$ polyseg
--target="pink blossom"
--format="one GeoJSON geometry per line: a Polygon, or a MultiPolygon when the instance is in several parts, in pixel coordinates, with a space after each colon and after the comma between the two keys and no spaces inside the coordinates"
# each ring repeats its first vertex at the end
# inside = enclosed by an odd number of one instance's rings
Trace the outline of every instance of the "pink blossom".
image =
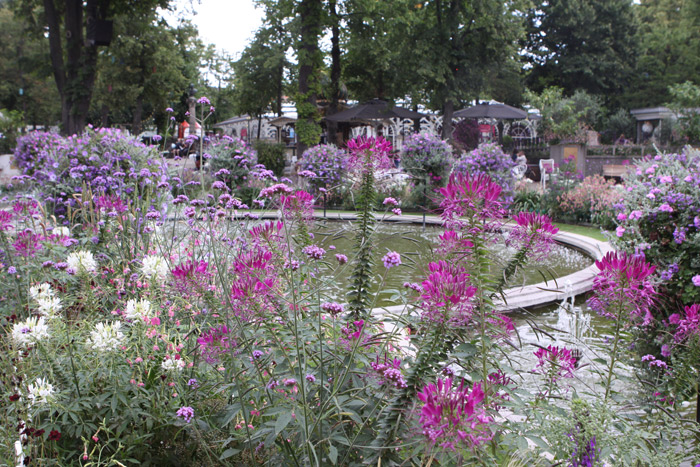
{"type": "Polygon", "coordinates": [[[442,217],[448,228],[454,226],[461,226],[465,223],[460,218],[476,219],[480,220],[487,219],[497,219],[503,216],[502,204],[499,200],[502,188],[487,175],[482,173],[475,175],[463,174],[452,175],[446,187],[440,188],[439,192],[444,198],[441,203],[442,217]]]}
{"type": "Polygon", "coordinates": [[[401,262],[400,253],[393,251],[389,251],[382,259],[384,266],[388,269],[402,264],[401,262]]]}
{"type": "Polygon", "coordinates": [[[653,320],[651,310],[656,294],[655,288],[649,278],[657,268],[645,262],[643,257],[620,252],[609,252],[600,260],[595,263],[600,271],[594,280],[593,287],[594,295],[587,301],[590,307],[601,315],[614,320],[632,321],[641,320],[643,325],[649,325],[653,320]]]}
{"type": "Polygon", "coordinates": [[[619,225],[616,229],[616,234],[618,237],[622,237],[624,234],[626,230],[624,227],[620,226],[619,225]]]}
{"type": "Polygon", "coordinates": [[[638,219],[642,218],[642,211],[638,210],[633,210],[629,215],[629,219],[632,220],[638,219]]]}
{"type": "Polygon", "coordinates": [[[577,360],[572,354],[571,350],[563,347],[561,348],[550,345],[546,348],[540,348],[534,353],[538,360],[536,367],[536,371],[546,375],[555,381],[561,377],[569,378],[573,377],[573,373],[577,365],[577,360]]]}
{"type": "Polygon", "coordinates": [[[526,249],[533,260],[538,260],[546,257],[554,243],[554,235],[560,230],[552,224],[550,219],[546,215],[530,212],[521,212],[513,217],[518,224],[510,233],[508,239],[508,243],[514,246],[518,249],[526,249]]]}
{"type": "Polygon", "coordinates": [[[485,396],[480,383],[476,383],[470,388],[464,384],[464,380],[457,386],[453,384],[452,378],[438,379],[436,384],[428,384],[416,397],[423,402],[420,418],[423,434],[432,445],[436,444],[445,449],[456,450],[462,445],[468,448],[474,448],[490,440],[494,436],[489,427],[494,420],[487,414],[482,403],[485,396]]]}

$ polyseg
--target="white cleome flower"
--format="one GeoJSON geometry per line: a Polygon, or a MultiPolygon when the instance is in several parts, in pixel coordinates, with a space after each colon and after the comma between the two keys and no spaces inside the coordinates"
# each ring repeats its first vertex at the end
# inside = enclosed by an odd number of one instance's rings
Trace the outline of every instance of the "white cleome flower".
{"type": "Polygon", "coordinates": [[[69,268],[73,270],[77,273],[84,272],[91,272],[95,271],[97,267],[97,263],[92,253],[84,250],[82,250],[72,253],[68,256],[67,261],[69,268]]]}
{"type": "Polygon", "coordinates": [[[172,358],[168,357],[164,357],[164,361],[162,362],[161,367],[166,371],[175,371],[179,372],[183,370],[186,364],[182,359],[176,360],[172,358]]]}
{"type": "Polygon", "coordinates": [[[152,315],[152,305],[148,300],[142,299],[138,302],[132,299],[128,301],[126,307],[124,311],[124,317],[132,321],[143,321],[144,318],[150,318],[152,315]]]}
{"type": "Polygon", "coordinates": [[[51,233],[60,237],[69,237],[70,235],[70,230],[68,227],[64,226],[60,226],[54,228],[51,233]]]}
{"type": "Polygon", "coordinates": [[[148,255],[143,258],[143,263],[142,272],[148,279],[154,278],[161,281],[165,279],[169,272],[169,267],[164,257],[157,255],[148,255]]]}
{"type": "Polygon", "coordinates": [[[12,331],[12,336],[13,340],[18,346],[23,348],[28,346],[28,345],[49,337],[48,326],[43,317],[31,317],[23,322],[14,324],[12,331]]]}
{"type": "Polygon", "coordinates": [[[114,322],[101,322],[96,324],[94,331],[91,331],[91,335],[87,342],[89,346],[96,350],[103,351],[108,351],[115,350],[121,343],[125,335],[121,331],[121,322],[116,321],[114,322]]]}
{"type": "Polygon", "coordinates": [[[28,392],[27,397],[30,401],[30,405],[40,404],[44,404],[48,402],[52,399],[55,392],[53,385],[49,383],[46,378],[38,378],[34,383],[29,385],[27,390],[28,392]]]}
{"type": "Polygon", "coordinates": [[[61,300],[57,297],[48,297],[44,298],[40,298],[37,300],[38,306],[38,313],[44,316],[53,317],[57,315],[62,308],[61,300]]]}
{"type": "Polygon", "coordinates": [[[54,292],[51,288],[50,284],[46,283],[42,283],[42,284],[30,287],[30,295],[32,299],[37,300],[44,298],[49,298],[54,296],[54,292]]]}

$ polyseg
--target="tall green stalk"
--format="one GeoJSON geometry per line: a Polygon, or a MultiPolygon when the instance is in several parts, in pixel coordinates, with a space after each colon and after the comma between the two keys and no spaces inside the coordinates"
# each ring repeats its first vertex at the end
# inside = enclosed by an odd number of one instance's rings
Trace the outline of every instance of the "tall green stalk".
{"type": "Polygon", "coordinates": [[[374,185],[374,175],[371,165],[371,154],[368,150],[365,156],[364,167],[357,207],[358,211],[356,226],[355,246],[357,253],[354,268],[350,277],[352,282],[350,290],[347,294],[351,319],[366,318],[370,311],[370,290],[372,276],[373,256],[372,258],[373,247],[372,236],[374,232],[374,225],[375,221],[372,211],[376,196],[374,185]]]}

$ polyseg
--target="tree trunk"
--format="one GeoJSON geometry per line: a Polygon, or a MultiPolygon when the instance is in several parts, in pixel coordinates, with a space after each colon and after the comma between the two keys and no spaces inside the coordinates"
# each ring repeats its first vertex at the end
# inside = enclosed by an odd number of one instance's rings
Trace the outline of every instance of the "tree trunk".
{"type": "MultiPolygon", "coordinates": [[[[336,0],[329,0],[330,16],[332,21],[331,54],[331,70],[330,74],[331,84],[331,101],[327,113],[328,116],[338,113],[340,96],[341,56],[339,41],[339,19],[336,8],[336,0]]],[[[337,139],[338,123],[334,121],[326,121],[328,137],[327,140],[329,144],[338,145],[337,139]]]]}
{"type": "Polygon", "coordinates": [[[260,140],[262,123],[262,116],[260,115],[259,114],[258,119],[257,135],[255,139],[260,140]]]}
{"type": "Polygon", "coordinates": [[[143,100],[142,96],[139,96],[136,101],[134,111],[133,117],[132,132],[135,135],[139,135],[142,130],[142,124],[143,104],[143,100]]]}
{"type": "Polygon", "coordinates": [[[299,95],[297,99],[297,111],[298,115],[297,128],[298,137],[297,154],[301,155],[309,145],[317,144],[320,134],[317,119],[317,96],[319,63],[320,59],[319,54],[318,40],[321,30],[321,24],[322,0],[301,0],[298,11],[301,22],[301,29],[300,50],[298,50],[299,64],[299,95]]]}
{"type": "Polygon", "coordinates": [[[284,66],[280,64],[278,71],[278,78],[277,76],[278,82],[277,93],[276,112],[278,117],[281,117],[283,114],[282,108],[283,92],[283,82],[284,66]]]}
{"type": "Polygon", "coordinates": [[[452,120],[454,112],[454,102],[450,99],[446,99],[443,106],[443,120],[441,136],[443,140],[452,140],[452,133],[453,129],[452,120]]]}
{"type": "Polygon", "coordinates": [[[101,127],[105,128],[109,126],[109,110],[110,112],[109,105],[108,107],[106,103],[101,106],[101,127]]]}
{"type": "MultiPolygon", "coordinates": [[[[82,132],[85,126],[96,75],[97,55],[97,49],[95,45],[86,44],[84,40],[83,27],[83,2],[79,0],[65,0],[64,24],[62,33],[60,23],[60,16],[53,0],[43,0],[49,35],[50,59],[62,106],[61,115],[64,134],[76,134],[82,132]],[[64,47],[62,41],[62,36],[66,37],[64,62],[64,47]]],[[[88,0],[86,5],[87,17],[88,22],[97,20],[97,0],[88,0]]],[[[101,6],[104,12],[109,5],[109,0],[101,0],[101,6]]]]}

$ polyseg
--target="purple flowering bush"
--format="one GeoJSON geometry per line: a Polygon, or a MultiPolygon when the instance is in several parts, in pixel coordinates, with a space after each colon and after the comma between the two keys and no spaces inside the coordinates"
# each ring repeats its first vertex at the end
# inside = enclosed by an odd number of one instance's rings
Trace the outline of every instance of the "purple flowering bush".
{"type": "MultiPolygon", "coordinates": [[[[623,198],[616,206],[616,228],[611,240],[616,247],[630,253],[643,254],[649,262],[655,265],[667,295],[685,305],[700,302],[700,287],[694,284],[693,277],[700,275],[700,152],[688,149],[684,153],[659,155],[642,160],[625,178],[625,189],[623,198]]],[[[667,310],[666,317],[673,312],[667,310]]]]}
{"type": "Polygon", "coordinates": [[[239,197],[243,202],[250,204],[267,184],[267,181],[277,182],[277,178],[272,171],[267,169],[264,165],[258,163],[257,152],[243,140],[224,135],[220,137],[210,138],[204,150],[204,158],[208,160],[206,167],[210,176],[213,178],[212,187],[214,191],[229,191],[239,197]]]}
{"type": "Polygon", "coordinates": [[[431,186],[442,186],[449,172],[451,164],[453,161],[452,148],[447,141],[442,140],[437,136],[427,133],[417,133],[411,135],[405,139],[400,154],[402,168],[413,177],[421,180],[428,179],[431,186]]]}
{"type": "Polygon", "coordinates": [[[299,162],[299,174],[303,175],[304,170],[310,172],[306,178],[314,194],[318,193],[320,189],[330,190],[337,189],[341,186],[349,169],[347,152],[333,145],[329,145],[321,144],[307,149],[302,155],[299,162]]]}
{"type": "Polygon", "coordinates": [[[167,172],[154,149],[143,144],[120,130],[110,129],[89,129],[83,134],[65,138],[56,135],[43,133],[31,133],[19,139],[14,157],[24,173],[18,182],[35,184],[41,197],[60,218],[64,219],[69,209],[76,209],[80,203],[75,196],[112,195],[133,199],[146,196],[156,197],[153,193],[169,189],[167,172]]]}
{"type": "Polygon", "coordinates": [[[457,173],[466,174],[466,173],[477,174],[481,173],[489,175],[495,182],[501,186],[504,198],[509,203],[512,199],[515,181],[511,171],[516,164],[509,155],[503,152],[502,148],[497,143],[483,143],[471,152],[465,153],[456,161],[453,167],[453,173],[457,173]]]}

